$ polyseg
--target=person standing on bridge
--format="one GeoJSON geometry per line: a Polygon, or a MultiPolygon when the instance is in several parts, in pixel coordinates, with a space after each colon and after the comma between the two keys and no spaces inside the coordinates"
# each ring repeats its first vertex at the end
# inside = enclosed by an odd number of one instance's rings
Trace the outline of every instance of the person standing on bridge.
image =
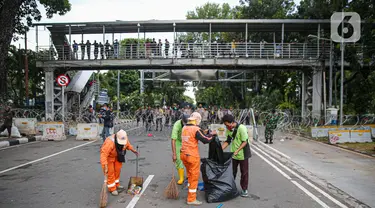
{"type": "Polygon", "coordinates": [[[105,53],[106,59],[109,59],[110,57],[110,42],[109,44],[108,40],[106,40],[105,47],[105,53]]]}
{"type": "Polygon", "coordinates": [[[89,40],[87,40],[86,44],[87,52],[88,60],[90,60],[91,54],[91,44],[89,40]]]}
{"type": "Polygon", "coordinates": [[[85,48],[86,46],[83,40],[82,40],[80,44],[81,52],[81,59],[84,60],[85,56],[85,48]]]}
{"type": "Polygon", "coordinates": [[[166,38],[165,40],[165,54],[166,58],[168,58],[169,52],[170,43],[169,42],[166,38]]]}
{"type": "Polygon", "coordinates": [[[172,141],[171,140],[172,150],[172,159],[175,164],[177,171],[178,171],[179,179],[177,183],[180,185],[182,185],[184,181],[184,169],[183,164],[180,157],[180,154],[182,142],[181,136],[183,127],[187,124],[189,116],[187,114],[183,114],[181,119],[176,121],[173,126],[171,137],[172,141]]]}
{"type": "Polygon", "coordinates": [[[124,130],[120,130],[115,134],[112,135],[107,138],[101,148],[100,155],[100,161],[104,174],[107,175],[107,185],[109,192],[113,195],[117,197],[118,193],[117,189],[124,189],[124,187],[120,185],[120,176],[122,165],[125,161],[126,149],[131,151],[138,156],[138,153],[129,142],[127,134],[124,130]]]}
{"type": "Polygon", "coordinates": [[[73,44],[73,56],[75,60],[78,60],[78,45],[74,39],[73,44]]]}
{"type": "Polygon", "coordinates": [[[96,41],[96,39],[93,44],[94,46],[94,60],[97,60],[99,52],[99,45],[96,41]]]}
{"type": "Polygon", "coordinates": [[[203,203],[196,199],[196,195],[198,184],[199,177],[200,173],[199,166],[200,168],[200,156],[198,146],[198,140],[205,144],[210,143],[214,137],[217,132],[213,132],[213,135],[206,135],[203,130],[198,127],[201,121],[201,117],[198,112],[194,112],[188,119],[187,125],[183,127],[181,135],[182,140],[181,153],[180,157],[183,163],[186,168],[188,180],[188,190],[187,205],[200,205],[203,203]]]}
{"type": "Polygon", "coordinates": [[[273,138],[274,132],[277,127],[277,123],[279,119],[279,117],[274,109],[273,109],[271,113],[266,116],[265,127],[266,125],[265,132],[265,138],[266,140],[265,142],[267,145],[269,140],[270,142],[268,143],[273,144],[273,138]]]}
{"type": "Polygon", "coordinates": [[[119,43],[117,39],[116,39],[113,45],[114,49],[114,57],[116,60],[119,56],[119,43]]]}

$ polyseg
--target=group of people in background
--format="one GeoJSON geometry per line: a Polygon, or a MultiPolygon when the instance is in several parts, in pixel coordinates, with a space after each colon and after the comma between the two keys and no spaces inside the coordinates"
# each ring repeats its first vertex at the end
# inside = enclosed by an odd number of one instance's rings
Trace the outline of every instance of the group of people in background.
{"type": "Polygon", "coordinates": [[[91,48],[94,48],[94,60],[97,60],[100,53],[100,59],[108,59],[112,58],[117,59],[119,56],[119,47],[120,45],[117,39],[111,44],[108,41],[108,39],[105,43],[99,42],[99,44],[96,40],[92,43],[88,40],[87,39],[86,43],[82,40],[79,44],[74,40],[72,45],[70,46],[68,42],[64,40],[64,44],[62,50],[57,49],[59,53],[59,59],[69,60],[72,59],[78,60],[79,58],[78,52],[80,51],[80,56],[81,60],[85,60],[86,55],[88,60],[90,60],[92,55],[91,48]]]}
{"type": "MultiPolygon", "coordinates": [[[[104,43],[95,41],[92,44],[89,39],[85,42],[82,40],[80,44],[74,40],[72,44],[69,44],[68,41],[64,41],[63,47],[59,46],[55,46],[60,60],[74,60],[83,59],[91,60],[93,55],[93,60],[102,59],[127,59],[140,57],[141,58],[167,58],[171,57],[192,58],[199,56],[211,54],[211,55],[221,57],[254,57],[256,56],[261,58],[265,56],[274,55],[276,59],[280,56],[282,49],[282,45],[273,43],[269,44],[263,40],[258,43],[254,43],[250,39],[247,43],[245,40],[238,40],[234,39],[230,42],[226,42],[222,40],[213,40],[211,44],[204,42],[185,41],[177,39],[171,43],[166,38],[163,43],[161,38],[157,40],[154,38],[151,40],[148,39],[140,45],[137,43],[132,43],[122,44],[116,39],[110,44],[108,40],[104,43]],[[140,47],[138,51],[138,46],[140,47]]],[[[52,45],[50,49],[53,57],[56,55],[55,51],[52,45]]],[[[293,54],[300,53],[297,51],[293,51],[293,54]]],[[[294,42],[290,43],[284,43],[287,44],[294,44],[294,42]]]]}
{"type": "Polygon", "coordinates": [[[101,134],[103,141],[110,135],[110,129],[114,127],[114,123],[115,115],[114,115],[112,107],[111,107],[106,103],[101,106],[101,107],[98,113],[96,113],[91,105],[88,108],[84,113],[83,118],[86,123],[97,123],[103,124],[103,130],[101,134]]]}
{"type": "MultiPolygon", "coordinates": [[[[202,126],[207,128],[210,123],[220,123],[225,114],[234,115],[233,108],[225,108],[214,106],[204,107],[200,103],[197,108],[193,109],[190,105],[185,105],[183,108],[176,104],[172,106],[163,106],[165,107],[156,106],[154,109],[150,106],[144,107],[137,110],[135,114],[137,122],[137,127],[141,122],[145,126],[147,131],[151,131],[153,124],[156,126],[155,131],[162,130],[164,126],[170,126],[174,124],[178,120],[181,118],[182,114],[191,115],[194,111],[198,112],[201,116],[202,120],[202,126]]],[[[250,114],[245,115],[244,121],[248,126],[250,123],[250,114]]]]}

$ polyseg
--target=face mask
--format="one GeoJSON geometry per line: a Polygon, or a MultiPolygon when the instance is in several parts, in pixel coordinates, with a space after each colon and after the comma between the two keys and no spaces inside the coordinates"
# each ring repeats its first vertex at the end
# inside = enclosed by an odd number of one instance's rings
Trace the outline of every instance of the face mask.
{"type": "Polygon", "coordinates": [[[227,129],[230,131],[232,131],[234,128],[232,125],[231,126],[227,126],[227,129]]]}

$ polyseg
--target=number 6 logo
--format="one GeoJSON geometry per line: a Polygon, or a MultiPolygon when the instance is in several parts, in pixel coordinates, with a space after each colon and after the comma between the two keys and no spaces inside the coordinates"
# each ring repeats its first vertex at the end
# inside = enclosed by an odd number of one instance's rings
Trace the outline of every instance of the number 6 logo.
{"type": "Polygon", "coordinates": [[[358,13],[354,12],[335,12],[331,17],[331,37],[332,41],[337,42],[356,42],[360,40],[361,34],[361,19],[358,13]]]}

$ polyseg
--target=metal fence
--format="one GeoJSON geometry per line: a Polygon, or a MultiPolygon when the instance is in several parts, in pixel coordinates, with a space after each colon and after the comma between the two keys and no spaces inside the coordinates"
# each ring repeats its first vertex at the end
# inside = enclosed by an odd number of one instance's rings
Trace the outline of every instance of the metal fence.
{"type": "Polygon", "coordinates": [[[170,44],[169,48],[164,45],[160,47],[152,45],[140,45],[136,44],[120,45],[110,48],[92,45],[83,45],[86,47],[79,47],[75,49],[68,45],[38,46],[39,52],[39,60],[89,60],[112,59],[129,59],[184,58],[243,58],[266,59],[315,59],[319,56],[325,55],[328,59],[330,53],[329,48],[319,48],[316,44],[300,43],[234,43],[187,43],[185,44],[182,43],[178,44],[170,44]]]}

